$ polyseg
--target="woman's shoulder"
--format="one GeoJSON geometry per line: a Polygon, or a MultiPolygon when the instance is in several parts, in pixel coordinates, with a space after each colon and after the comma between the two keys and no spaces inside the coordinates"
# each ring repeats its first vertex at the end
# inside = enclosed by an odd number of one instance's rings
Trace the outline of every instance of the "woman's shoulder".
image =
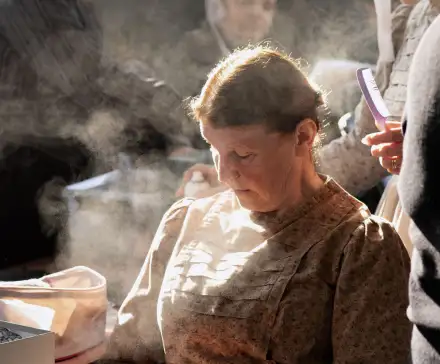
{"type": "Polygon", "coordinates": [[[236,197],[232,190],[228,189],[207,197],[194,200],[193,201],[191,209],[199,213],[206,214],[209,212],[210,214],[214,214],[221,211],[233,211],[231,210],[239,207],[236,197]]]}
{"type": "Polygon", "coordinates": [[[343,255],[357,256],[359,261],[371,261],[372,265],[376,260],[389,260],[390,267],[396,264],[404,264],[407,268],[409,273],[409,255],[401,239],[391,223],[384,218],[364,212],[359,212],[359,216],[353,216],[353,222],[351,225],[351,232],[342,249],[343,255]]]}
{"type": "Polygon", "coordinates": [[[398,234],[391,223],[385,219],[378,216],[374,215],[368,210],[367,206],[358,200],[343,189],[334,182],[332,187],[340,191],[334,197],[339,201],[330,201],[333,208],[343,208],[345,213],[344,217],[338,225],[332,235],[343,236],[342,250],[344,251],[354,246],[362,247],[368,250],[379,250],[383,249],[388,250],[403,251],[408,255],[404,246],[398,234]]]}
{"type": "Polygon", "coordinates": [[[193,198],[184,198],[174,203],[167,211],[164,216],[164,220],[168,222],[176,220],[180,220],[184,219],[191,209],[191,213],[206,213],[213,209],[217,210],[222,207],[228,206],[229,207],[234,207],[236,203],[233,192],[230,190],[226,190],[211,196],[197,199],[193,198]]]}
{"type": "Polygon", "coordinates": [[[162,218],[161,222],[158,228],[158,232],[160,232],[160,235],[167,235],[174,236],[178,234],[180,230],[187,215],[188,211],[194,200],[190,198],[184,198],[172,204],[170,208],[166,211],[162,218]]]}
{"type": "Polygon", "coordinates": [[[359,223],[357,223],[354,230],[352,234],[353,237],[362,237],[366,239],[370,240],[374,242],[379,242],[385,239],[390,238],[399,237],[391,222],[379,216],[372,214],[367,210],[358,212],[360,216],[359,223]]]}
{"type": "Polygon", "coordinates": [[[180,217],[185,216],[189,208],[195,200],[196,199],[190,198],[183,198],[173,203],[170,208],[166,212],[164,217],[169,220],[182,218],[180,217]]]}
{"type": "Polygon", "coordinates": [[[184,50],[192,61],[200,65],[206,65],[211,66],[215,65],[222,56],[221,52],[216,39],[212,31],[207,23],[204,23],[201,27],[187,32],[183,37],[181,42],[184,50]]]}

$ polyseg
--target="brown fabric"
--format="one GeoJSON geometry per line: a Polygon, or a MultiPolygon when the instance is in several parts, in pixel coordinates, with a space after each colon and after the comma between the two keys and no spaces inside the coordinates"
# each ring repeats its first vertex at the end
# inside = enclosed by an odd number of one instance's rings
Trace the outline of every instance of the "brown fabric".
{"type": "Polygon", "coordinates": [[[111,341],[109,356],[141,363],[183,364],[248,363],[339,363],[405,363],[409,355],[410,325],[406,317],[409,258],[398,236],[388,223],[370,215],[366,208],[329,179],[317,195],[295,210],[274,214],[254,214],[241,208],[231,190],[203,200],[183,200],[174,205],[164,217],[138,279],[119,313],[119,321],[111,341]]]}
{"type": "Polygon", "coordinates": [[[440,0],[430,0],[430,4],[434,7],[438,9],[436,10],[440,10],[440,0]]]}

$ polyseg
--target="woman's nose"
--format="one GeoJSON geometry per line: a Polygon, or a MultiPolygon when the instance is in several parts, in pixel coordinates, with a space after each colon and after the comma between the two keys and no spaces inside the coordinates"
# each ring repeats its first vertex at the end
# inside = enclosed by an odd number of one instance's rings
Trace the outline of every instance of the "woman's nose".
{"type": "Polygon", "coordinates": [[[225,183],[227,180],[227,168],[224,161],[224,158],[222,158],[218,157],[217,166],[217,173],[218,179],[221,183],[225,183]]]}
{"type": "Polygon", "coordinates": [[[264,12],[264,7],[262,3],[258,1],[254,1],[248,8],[248,15],[249,15],[256,18],[261,17],[264,12]]]}
{"type": "Polygon", "coordinates": [[[234,170],[233,166],[231,165],[230,161],[227,160],[227,158],[218,157],[217,164],[217,172],[218,180],[222,183],[228,183],[233,177],[236,173],[234,170]]]}
{"type": "Polygon", "coordinates": [[[260,15],[260,11],[258,5],[251,5],[247,10],[247,15],[249,18],[250,19],[254,19],[259,17],[260,15]]]}

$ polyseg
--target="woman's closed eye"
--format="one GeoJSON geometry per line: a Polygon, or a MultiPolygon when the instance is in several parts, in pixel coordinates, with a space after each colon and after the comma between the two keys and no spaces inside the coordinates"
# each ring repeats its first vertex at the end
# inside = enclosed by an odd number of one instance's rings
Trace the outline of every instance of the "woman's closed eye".
{"type": "Polygon", "coordinates": [[[236,157],[237,157],[241,159],[246,159],[253,155],[252,153],[242,153],[234,152],[236,157]]]}
{"type": "Polygon", "coordinates": [[[255,156],[255,154],[253,153],[233,152],[233,156],[237,159],[242,160],[249,160],[255,156]]]}
{"type": "MultiPolygon", "coordinates": [[[[230,151],[232,152],[228,152],[228,156],[234,160],[234,159],[240,161],[250,161],[255,155],[255,153],[242,151],[230,151]]],[[[214,160],[216,160],[219,156],[219,152],[212,146],[211,145],[210,150],[214,160]]]]}

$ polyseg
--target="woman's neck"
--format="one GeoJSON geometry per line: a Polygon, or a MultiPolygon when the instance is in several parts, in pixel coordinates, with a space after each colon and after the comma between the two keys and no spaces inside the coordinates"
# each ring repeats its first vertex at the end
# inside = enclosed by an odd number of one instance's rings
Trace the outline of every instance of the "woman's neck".
{"type": "Polygon", "coordinates": [[[280,206],[279,210],[287,210],[294,209],[302,204],[311,198],[323,187],[325,183],[322,177],[313,169],[313,171],[309,171],[303,174],[302,178],[299,182],[299,187],[297,184],[294,188],[296,193],[292,193],[291,197],[286,199],[284,205],[280,206]]]}
{"type": "Polygon", "coordinates": [[[324,185],[324,181],[322,177],[314,170],[307,176],[305,176],[304,181],[302,185],[302,193],[303,199],[307,199],[311,197],[317,193],[324,185]]]}
{"type": "Polygon", "coordinates": [[[303,183],[303,187],[301,190],[301,197],[294,199],[286,199],[286,203],[274,210],[269,212],[257,212],[255,211],[251,212],[251,216],[252,220],[263,226],[271,233],[276,233],[296,219],[302,217],[308,210],[314,204],[312,198],[320,193],[325,186],[325,180],[315,172],[313,176],[309,176],[310,178],[303,183]]]}

